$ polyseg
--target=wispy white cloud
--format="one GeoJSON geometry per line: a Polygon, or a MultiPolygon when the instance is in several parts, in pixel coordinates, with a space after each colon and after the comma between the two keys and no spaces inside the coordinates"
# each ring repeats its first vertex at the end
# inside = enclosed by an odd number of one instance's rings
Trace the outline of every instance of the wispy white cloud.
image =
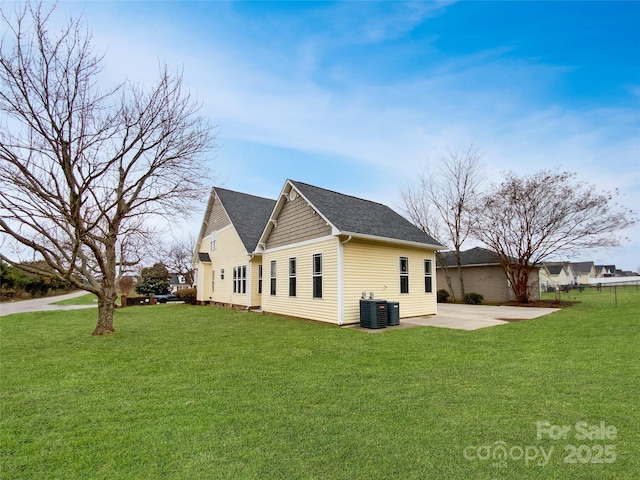
{"type": "Polygon", "coordinates": [[[438,15],[444,11],[446,7],[455,2],[339,2],[321,13],[325,21],[327,40],[337,43],[358,44],[373,44],[396,39],[409,33],[421,24],[427,19],[438,15]]]}
{"type": "MultiPolygon", "coordinates": [[[[189,22],[156,13],[151,21],[123,16],[127,4],[119,4],[114,10],[98,8],[87,13],[98,49],[107,50],[108,71],[113,78],[147,82],[156,77],[158,61],[184,67],[186,83],[202,102],[204,110],[220,127],[220,143],[243,142],[334,158],[379,171],[379,183],[387,187],[373,199],[397,205],[399,188],[442,149],[475,144],[483,151],[489,177],[495,178],[505,169],[527,174],[542,168],[557,168],[578,172],[580,178],[608,189],[621,188],[629,205],[640,204],[640,150],[638,105],[568,104],[553,94],[563,87],[563,82],[573,67],[534,58],[517,57],[508,45],[452,56],[440,56],[428,37],[421,55],[422,65],[403,76],[402,71],[383,79],[365,76],[352,65],[359,59],[339,56],[341,48],[369,46],[372,50],[355,49],[356,54],[375,55],[375,46],[403,38],[432,17],[446,13],[446,4],[430,2],[412,4],[344,2],[304,14],[317,23],[307,25],[294,15],[284,17],[279,29],[273,29],[279,18],[274,17],[242,27],[257,38],[219,38],[197,21],[189,32],[189,22]]],[[[218,167],[223,175],[243,171],[246,176],[255,175],[255,159],[224,157],[218,167]]],[[[226,5],[224,13],[229,31],[247,21],[226,5]]],[[[331,188],[332,172],[325,172],[326,180],[319,178],[317,184],[331,188]]],[[[638,86],[627,86],[640,97],[638,86]]],[[[223,28],[215,21],[210,29],[223,28]]]]}

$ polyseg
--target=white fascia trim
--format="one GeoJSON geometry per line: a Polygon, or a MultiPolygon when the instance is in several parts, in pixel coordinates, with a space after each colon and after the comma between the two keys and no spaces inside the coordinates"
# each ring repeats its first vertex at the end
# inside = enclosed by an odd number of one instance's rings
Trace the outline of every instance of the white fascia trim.
{"type": "Polygon", "coordinates": [[[328,240],[337,240],[337,237],[330,235],[320,237],[300,242],[285,245],[264,250],[260,253],[263,255],[288,249],[324,242],[328,240]]]}
{"type": "Polygon", "coordinates": [[[280,193],[277,198],[276,202],[267,222],[261,234],[256,247],[253,253],[260,253],[264,251],[264,247],[260,246],[265,244],[266,240],[274,226],[272,221],[277,219],[287,198],[289,193],[293,187],[289,179],[287,179],[280,193]]]}
{"type": "Polygon", "coordinates": [[[438,250],[442,250],[446,248],[445,246],[432,245],[419,242],[409,241],[385,237],[349,232],[341,231],[339,235],[350,236],[356,239],[362,239],[395,244],[400,245],[411,246],[418,247],[424,249],[438,250]]]}
{"type": "Polygon", "coordinates": [[[287,184],[291,186],[292,189],[295,189],[298,194],[302,198],[303,198],[308,205],[310,207],[324,220],[326,224],[332,228],[332,234],[337,235],[338,230],[320,210],[314,206],[312,202],[304,195],[300,191],[294,184],[292,179],[287,179],[287,184]]]}
{"type": "Polygon", "coordinates": [[[206,209],[204,215],[203,219],[194,250],[192,257],[192,266],[196,263],[197,259],[197,254],[200,248],[203,241],[205,231],[208,224],[210,215],[212,210],[215,199],[215,187],[211,187],[206,209]]]}

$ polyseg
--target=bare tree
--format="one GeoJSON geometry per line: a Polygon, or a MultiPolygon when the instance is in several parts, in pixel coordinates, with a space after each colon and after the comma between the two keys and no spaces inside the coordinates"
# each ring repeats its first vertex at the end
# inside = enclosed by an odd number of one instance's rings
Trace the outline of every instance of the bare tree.
{"type": "MultiPolygon", "coordinates": [[[[465,295],[464,282],[461,265],[461,247],[470,236],[474,215],[477,210],[475,206],[483,180],[481,169],[480,153],[476,147],[472,145],[465,150],[449,150],[437,158],[437,167],[434,173],[427,170],[419,177],[417,185],[405,189],[402,193],[405,211],[416,225],[427,233],[451,246],[455,257],[457,274],[461,296],[465,295]]],[[[452,298],[455,302],[455,293],[445,255],[437,251],[437,257],[445,275],[452,298]]]]}
{"type": "Polygon", "coordinates": [[[503,268],[510,282],[516,301],[523,303],[529,302],[530,274],[537,264],[550,257],[567,251],[619,245],[620,239],[615,233],[638,222],[636,214],[613,201],[614,195],[610,193],[597,194],[594,186],[576,181],[574,173],[542,171],[530,176],[520,177],[509,171],[502,182],[494,186],[483,198],[480,204],[481,213],[477,218],[474,230],[475,236],[498,254],[503,268]]]}
{"type": "MultiPolygon", "coordinates": [[[[99,87],[102,57],[92,51],[91,38],[79,19],[70,19],[58,34],[49,32],[54,10],[28,4],[12,13],[1,10],[3,36],[0,45],[0,233],[39,255],[58,276],[98,296],[98,320],[93,335],[114,332],[113,319],[118,274],[139,260],[137,252],[155,234],[148,221],[157,215],[188,214],[193,201],[202,199],[206,174],[202,156],[214,146],[215,135],[205,119],[198,114],[199,107],[183,88],[182,74],[171,74],[166,66],[161,68],[157,83],[148,90],[127,82],[104,92],[99,87]]],[[[0,254],[0,258],[14,265],[20,264],[0,254]]],[[[33,273],[43,273],[34,268],[28,268],[33,273]]]]}
{"type": "Polygon", "coordinates": [[[161,255],[157,260],[162,262],[170,272],[184,277],[185,281],[188,285],[193,286],[194,282],[194,270],[192,264],[192,259],[196,241],[192,235],[176,240],[161,251],[161,255]]]}
{"type": "MultiPolygon", "coordinates": [[[[409,217],[414,224],[424,232],[440,242],[442,238],[446,238],[442,226],[441,219],[436,214],[435,208],[430,204],[428,194],[427,174],[426,173],[421,176],[417,185],[409,186],[403,189],[401,193],[403,201],[402,209],[409,217]]],[[[441,266],[450,293],[455,303],[455,293],[453,287],[450,273],[443,254],[440,250],[435,250],[436,263],[441,266]]]]}
{"type": "Polygon", "coordinates": [[[135,288],[135,284],[134,277],[130,275],[124,275],[119,278],[117,284],[118,288],[121,293],[128,296],[133,289],[135,288]]]}

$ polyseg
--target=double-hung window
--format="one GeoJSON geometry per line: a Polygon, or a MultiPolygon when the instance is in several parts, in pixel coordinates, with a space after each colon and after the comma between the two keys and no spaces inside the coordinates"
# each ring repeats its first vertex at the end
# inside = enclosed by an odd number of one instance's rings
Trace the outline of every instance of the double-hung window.
{"type": "Polygon", "coordinates": [[[234,267],[233,276],[234,283],[233,284],[233,292],[239,294],[246,294],[246,265],[234,267]]]}
{"type": "Polygon", "coordinates": [[[432,293],[433,291],[432,280],[432,261],[429,259],[425,259],[424,262],[425,287],[425,293],[432,293]]]}
{"type": "Polygon", "coordinates": [[[400,290],[400,294],[405,294],[409,293],[409,261],[407,257],[399,257],[399,268],[400,290]]]}
{"type": "Polygon", "coordinates": [[[238,273],[237,268],[239,267],[233,267],[233,293],[238,293],[238,273]]]}
{"type": "Polygon", "coordinates": [[[274,260],[270,262],[270,295],[276,295],[276,261],[274,260]]]}
{"type": "Polygon", "coordinates": [[[313,254],[313,271],[312,275],[313,281],[313,298],[322,298],[323,294],[322,289],[323,291],[323,268],[322,253],[318,254],[313,254]]]}
{"type": "Polygon", "coordinates": [[[294,297],[296,296],[297,278],[297,270],[296,259],[296,257],[289,258],[289,296],[294,297]]]}
{"type": "Polygon", "coordinates": [[[259,264],[258,267],[258,294],[262,294],[262,286],[263,272],[263,268],[262,264],[259,264]]]}

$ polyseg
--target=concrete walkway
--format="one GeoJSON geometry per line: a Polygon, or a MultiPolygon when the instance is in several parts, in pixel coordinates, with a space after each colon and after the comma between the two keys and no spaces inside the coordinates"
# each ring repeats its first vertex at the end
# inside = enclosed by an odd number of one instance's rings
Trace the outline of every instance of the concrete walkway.
{"type": "Polygon", "coordinates": [[[69,299],[81,296],[87,294],[88,292],[81,290],[73,293],[52,297],[42,298],[30,300],[25,300],[0,303],[0,316],[4,316],[19,313],[39,311],[47,311],[70,310],[88,308],[96,308],[98,304],[90,305],[51,305],[51,303],[69,299]]]}
{"type": "Polygon", "coordinates": [[[447,304],[438,304],[436,315],[431,316],[408,318],[401,318],[399,326],[393,326],[382,329],[367,329],[356,325],[349,327],[371,333],[375,333],[390,330],[426,326],[430,326],[466,330],[472,330],[499,325],[515,321],[532,319],[552,313],[561,309],[553,308],[498,306],[447,304]]]}

